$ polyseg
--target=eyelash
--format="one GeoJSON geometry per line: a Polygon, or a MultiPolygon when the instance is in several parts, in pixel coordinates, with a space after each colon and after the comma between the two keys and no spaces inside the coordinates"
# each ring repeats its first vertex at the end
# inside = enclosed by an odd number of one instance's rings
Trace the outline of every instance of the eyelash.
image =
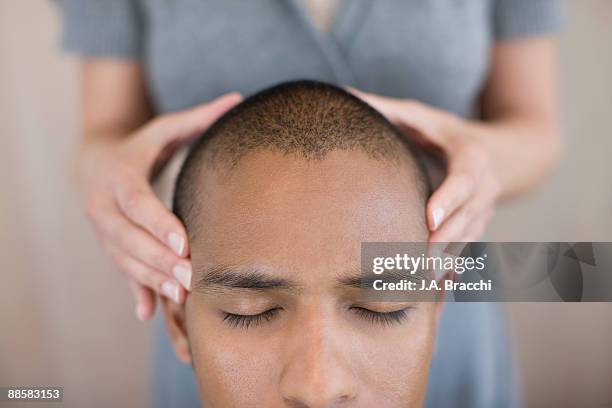
{"type": "MultiPolygon", "coordinates": [[[[229,313],[225,313],[223,321],[233,328],[239,328],[247,330],[251,327],[256,327],[263,323],[271,321],[278,313],[282,309],[278,308],[274,308],[255,315],[241,315],[229,313]]],[[[376,312],[360,307],[351,307],[350,309],[360,317],[373,324],[377,324],[385,326],[389,326],[402,323],[406,318],[408,308],[396,311],[388,312],[376,312]]]]}
{"type": "Polygon", "coordinates": [[[281,309],[279,308],[273,308],[259,314],[253,315],[241,315],[229,313],[225,313],[223,320],[231,327],[236,328],[247,329],[252,326],[257,326],[265,322],[271,321],[281,309]]]}
{"type": "Polygon", "coordinates": [[[394,324],[400,324],[405,320],[407,316],[407,312],[408,308],[390,312],[376,312],[360,307],[352,307],[351,309],[360,317],[368,321],[373,324],[377,324],[385,326],[390,326],[394,324]]]}

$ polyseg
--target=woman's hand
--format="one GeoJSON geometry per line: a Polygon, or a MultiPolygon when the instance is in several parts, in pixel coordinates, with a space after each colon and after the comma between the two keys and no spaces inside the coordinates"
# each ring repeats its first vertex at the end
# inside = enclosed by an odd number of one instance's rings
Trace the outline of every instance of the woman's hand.
{"type": "Polygon", "coordinates": [[[187,235],[182,223],[160,202],[151,189],[150,180],[179,147],[201,134],[220,116],[240,101],[242,96],[235,94],[228,94],[211,102],[186,111],[160,116],[129,135],[115,138],[110,137],[98,138],[84,142],[78,156],[78,170],[79,180],[86,197],[86,212],[94,227],[100,240],[116,265],[127,277],[136,302],[136,315],[142,320],[150,318],[155,310],[155,292],[180,304],[185,298],[185,290],[190,290],[191,272],[187,235]]]}
{"type": "Polygon", "coordinates": [[[427,205],[427,220],[430,231],[430,242],[467,242],[479,240],[494,212],[495,204],[501,193],[500,184],[488,153],[479,138],[473,137],[472,124],[454,115],[411,100],[394,99],[365,93],[351,89],[352,92],[385,115],[389,120],[401,129],[412,139],[426,149],[440,154],[446,163],[446,177],[438,189],[433,193],[427,205]]]}

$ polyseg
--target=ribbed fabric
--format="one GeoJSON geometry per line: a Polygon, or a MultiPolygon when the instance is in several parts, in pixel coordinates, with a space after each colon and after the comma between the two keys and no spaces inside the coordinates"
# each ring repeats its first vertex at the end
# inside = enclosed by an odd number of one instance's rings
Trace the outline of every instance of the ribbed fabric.
{"type": "Polygon", "coordinates": [[[494,0],[494,33],[496,38],[501,39],[505,39],[535,35],[542,35],[556,33],[563,27],[564,23],[563,6],[564,0],[494,0]]]}
{"type": "Polygon", "coordinates": [[[65,24],[62,39],[62,45],[64,49],[85,56],[115,57],[122,58],[138,58],[141,54],[141,50],[143,27],[140,11],[136,2],[131,0],[56,0],[61,7],[65,24]]]}

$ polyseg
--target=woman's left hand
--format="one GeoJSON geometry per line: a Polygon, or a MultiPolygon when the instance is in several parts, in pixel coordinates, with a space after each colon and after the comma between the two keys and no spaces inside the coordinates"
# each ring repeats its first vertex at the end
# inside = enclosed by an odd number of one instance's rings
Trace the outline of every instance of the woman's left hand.
{"type": "Polygon", "coordinates": [[[473,124],[454,115],[412,100],[397,99],[384,97],[350,89],[351,92],[378,110],[415,142],[426,149],[440,154],[446,163],[446,177],[440,186],[432,195],[427,204],[427,219],[431,242],[468,242],[480,240],[494,211],[496,202],[501,192],[500,183],[491,164],[489,154],[480,141],[472,135],[471,128],[473,124]]]}

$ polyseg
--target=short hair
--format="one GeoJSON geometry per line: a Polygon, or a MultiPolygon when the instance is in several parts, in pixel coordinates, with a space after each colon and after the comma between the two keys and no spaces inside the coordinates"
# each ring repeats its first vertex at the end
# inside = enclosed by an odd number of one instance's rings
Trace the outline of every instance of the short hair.
{"type": "Polygon", "coordinates": [[[380,113],[363,101],[341,88],[317,81],[303,80],[283,83],[254,94],[220,117],[193,145],[176,180],[173,203],[173,210],[186,226],[192,225],[197,209],[200,174],[203,168],[231,171],[246,154],[262,150],[275,151],[287,155],[295,155],[303,160],[312,161],[323,160],[331,151],[359,151],[374,159],[410,165],[415,173],[415,186],[424,202],[431,193],[431,184],[422,162],[414,147],[401,132],[380,113]]]}

